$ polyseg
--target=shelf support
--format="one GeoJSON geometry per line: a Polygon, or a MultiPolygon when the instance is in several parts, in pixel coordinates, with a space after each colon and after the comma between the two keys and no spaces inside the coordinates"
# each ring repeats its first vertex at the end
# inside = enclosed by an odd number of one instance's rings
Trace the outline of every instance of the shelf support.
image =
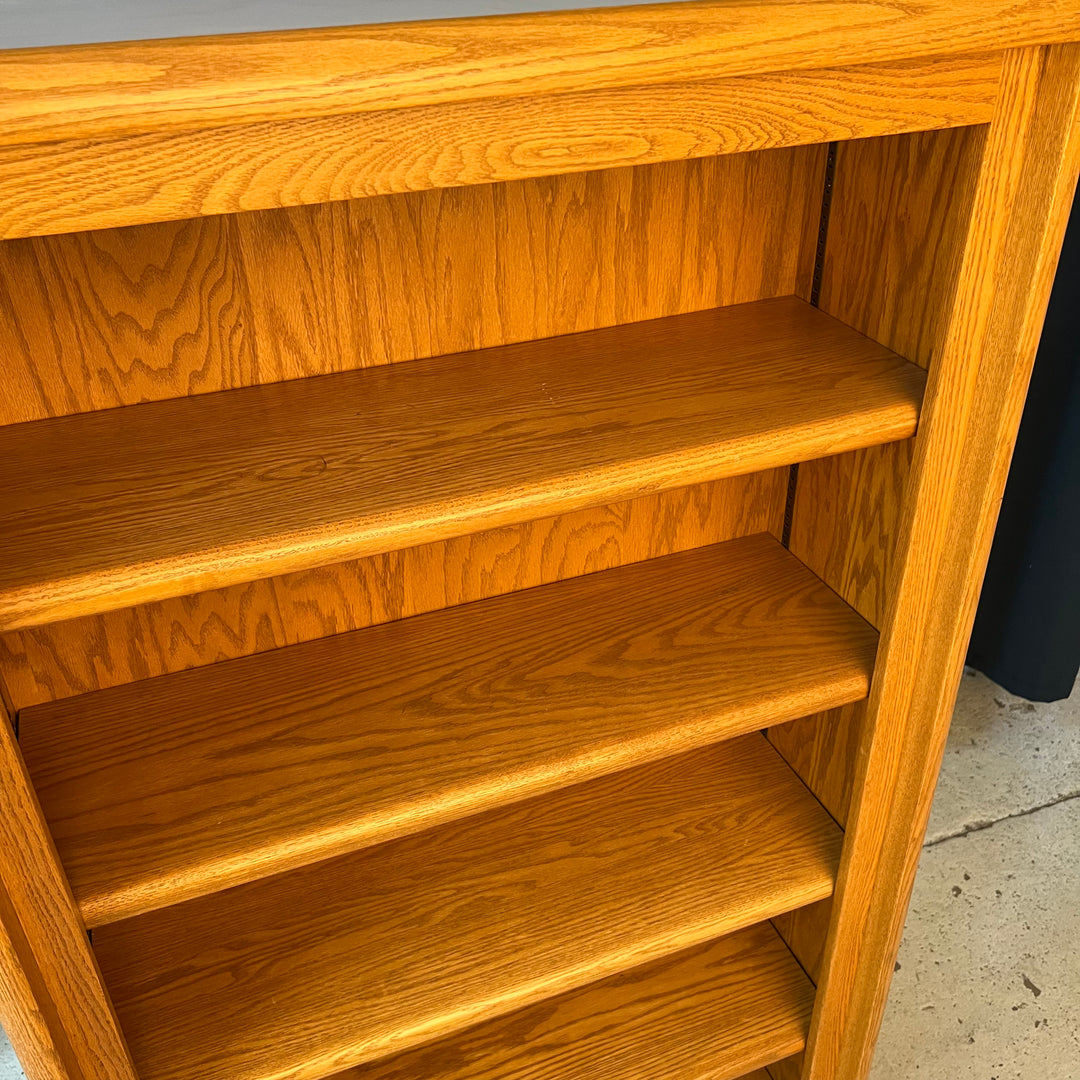
{"type": "Polygon", "coordinates": [[[985,145],[943,350],[932,368],[906,492],[898,546],[855,782],[855,792],[802,1080],[863,1080],[868,1072],[911,891],[985,565],[1080,162],[1077,120],[1080,85],[1080,44],[1018,49],[1006,54],[998,100],[985,145]]]}

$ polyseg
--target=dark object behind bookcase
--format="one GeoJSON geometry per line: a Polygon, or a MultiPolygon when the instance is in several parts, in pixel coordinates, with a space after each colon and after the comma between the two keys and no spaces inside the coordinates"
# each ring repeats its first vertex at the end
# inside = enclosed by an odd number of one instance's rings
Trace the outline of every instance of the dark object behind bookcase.
{"type": "Polygon", "coordinates": [[[968,662],[1015,694],[1040,702],[1069,697],[1080,668],[1080,200],[1074,203],[1031,382],[968,654],[968,662]]]}

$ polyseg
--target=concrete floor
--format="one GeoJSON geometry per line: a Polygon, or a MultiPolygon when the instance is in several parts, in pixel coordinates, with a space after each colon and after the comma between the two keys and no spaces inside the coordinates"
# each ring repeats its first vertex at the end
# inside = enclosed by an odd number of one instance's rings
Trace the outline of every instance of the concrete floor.
{"type": "Polygon", "coordinates": [[[1080,681],[1069,700],[1044,706],[1013,697],[980,674],[966,672],[963,679],[870,1080],[1080,1080],[1080,681]]]}
{"type": "MultiPolygon", "coordinates": [[[[969,671],[963,679],[871,1080],[1080,1080],[1080,681],[1068,701],[1039,706],[1011,696],[981,675],[969,671]]],[[[0,1080],[24,1080],[13,1054],[0,1032],[0,1080]]]]}

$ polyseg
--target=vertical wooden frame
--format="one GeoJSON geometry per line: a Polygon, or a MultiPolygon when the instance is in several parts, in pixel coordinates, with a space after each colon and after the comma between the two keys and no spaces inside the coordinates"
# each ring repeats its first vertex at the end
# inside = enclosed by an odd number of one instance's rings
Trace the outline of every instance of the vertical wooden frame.
{"type": "Polygon", "coordinates": [[[1080,84],[1080,45],[1013,50],[1006,57],[997,105],[981,160],[971,215],[941,354],[933,365],[905,497],[880,646],[854,784],[854,794],[818,996],[803,1071],[803,1080],[862,1080],[867,1074],[885,1003],[975,607],[1080,160],[1077,113],[1080,84]]]}
{"type": "Polygon", "coordinates": [[[29,1080],[136,1080],[136,1075],[83,925],[27,774],[9,721],[0,713],[0,1022],[10,1037],[29,1080]]]}
{"type": "MultiPolygon", "coordinates": [[[[835,165],[829,184],[817,304],[821,309],[925,368],[940,354],[956,284],[987,125],[838,143],[833,154],[835,165]]],[[[882,625],[914,439],[803,463],[798,470],[789,541],[790,550],[877,628],[882,625]]],[[[769,739],[842,827],[848,820],[855,764],[865,723],[866,701],[769,729],[769,739]]],[[[794,912],[775,922],[777,929],[814,980],[818,979],[829,923],[830,900],[813,910],[794,912]]],[[[776,1072],[776,1080],[797,1078],[800,1070],[790,1063],[776,1072]]]]}

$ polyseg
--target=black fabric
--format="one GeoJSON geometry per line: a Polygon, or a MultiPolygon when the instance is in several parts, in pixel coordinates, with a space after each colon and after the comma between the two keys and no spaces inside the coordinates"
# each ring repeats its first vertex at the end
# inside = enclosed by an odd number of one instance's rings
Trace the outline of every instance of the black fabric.
{"type": "Polygon", "coordinates": [[[968,662],[1013,693],[1037,701],[1051,701],[1069,696],[1080,667],[1080,196],[1074,204],[1053,289],[968,652],[968,662]]]}

